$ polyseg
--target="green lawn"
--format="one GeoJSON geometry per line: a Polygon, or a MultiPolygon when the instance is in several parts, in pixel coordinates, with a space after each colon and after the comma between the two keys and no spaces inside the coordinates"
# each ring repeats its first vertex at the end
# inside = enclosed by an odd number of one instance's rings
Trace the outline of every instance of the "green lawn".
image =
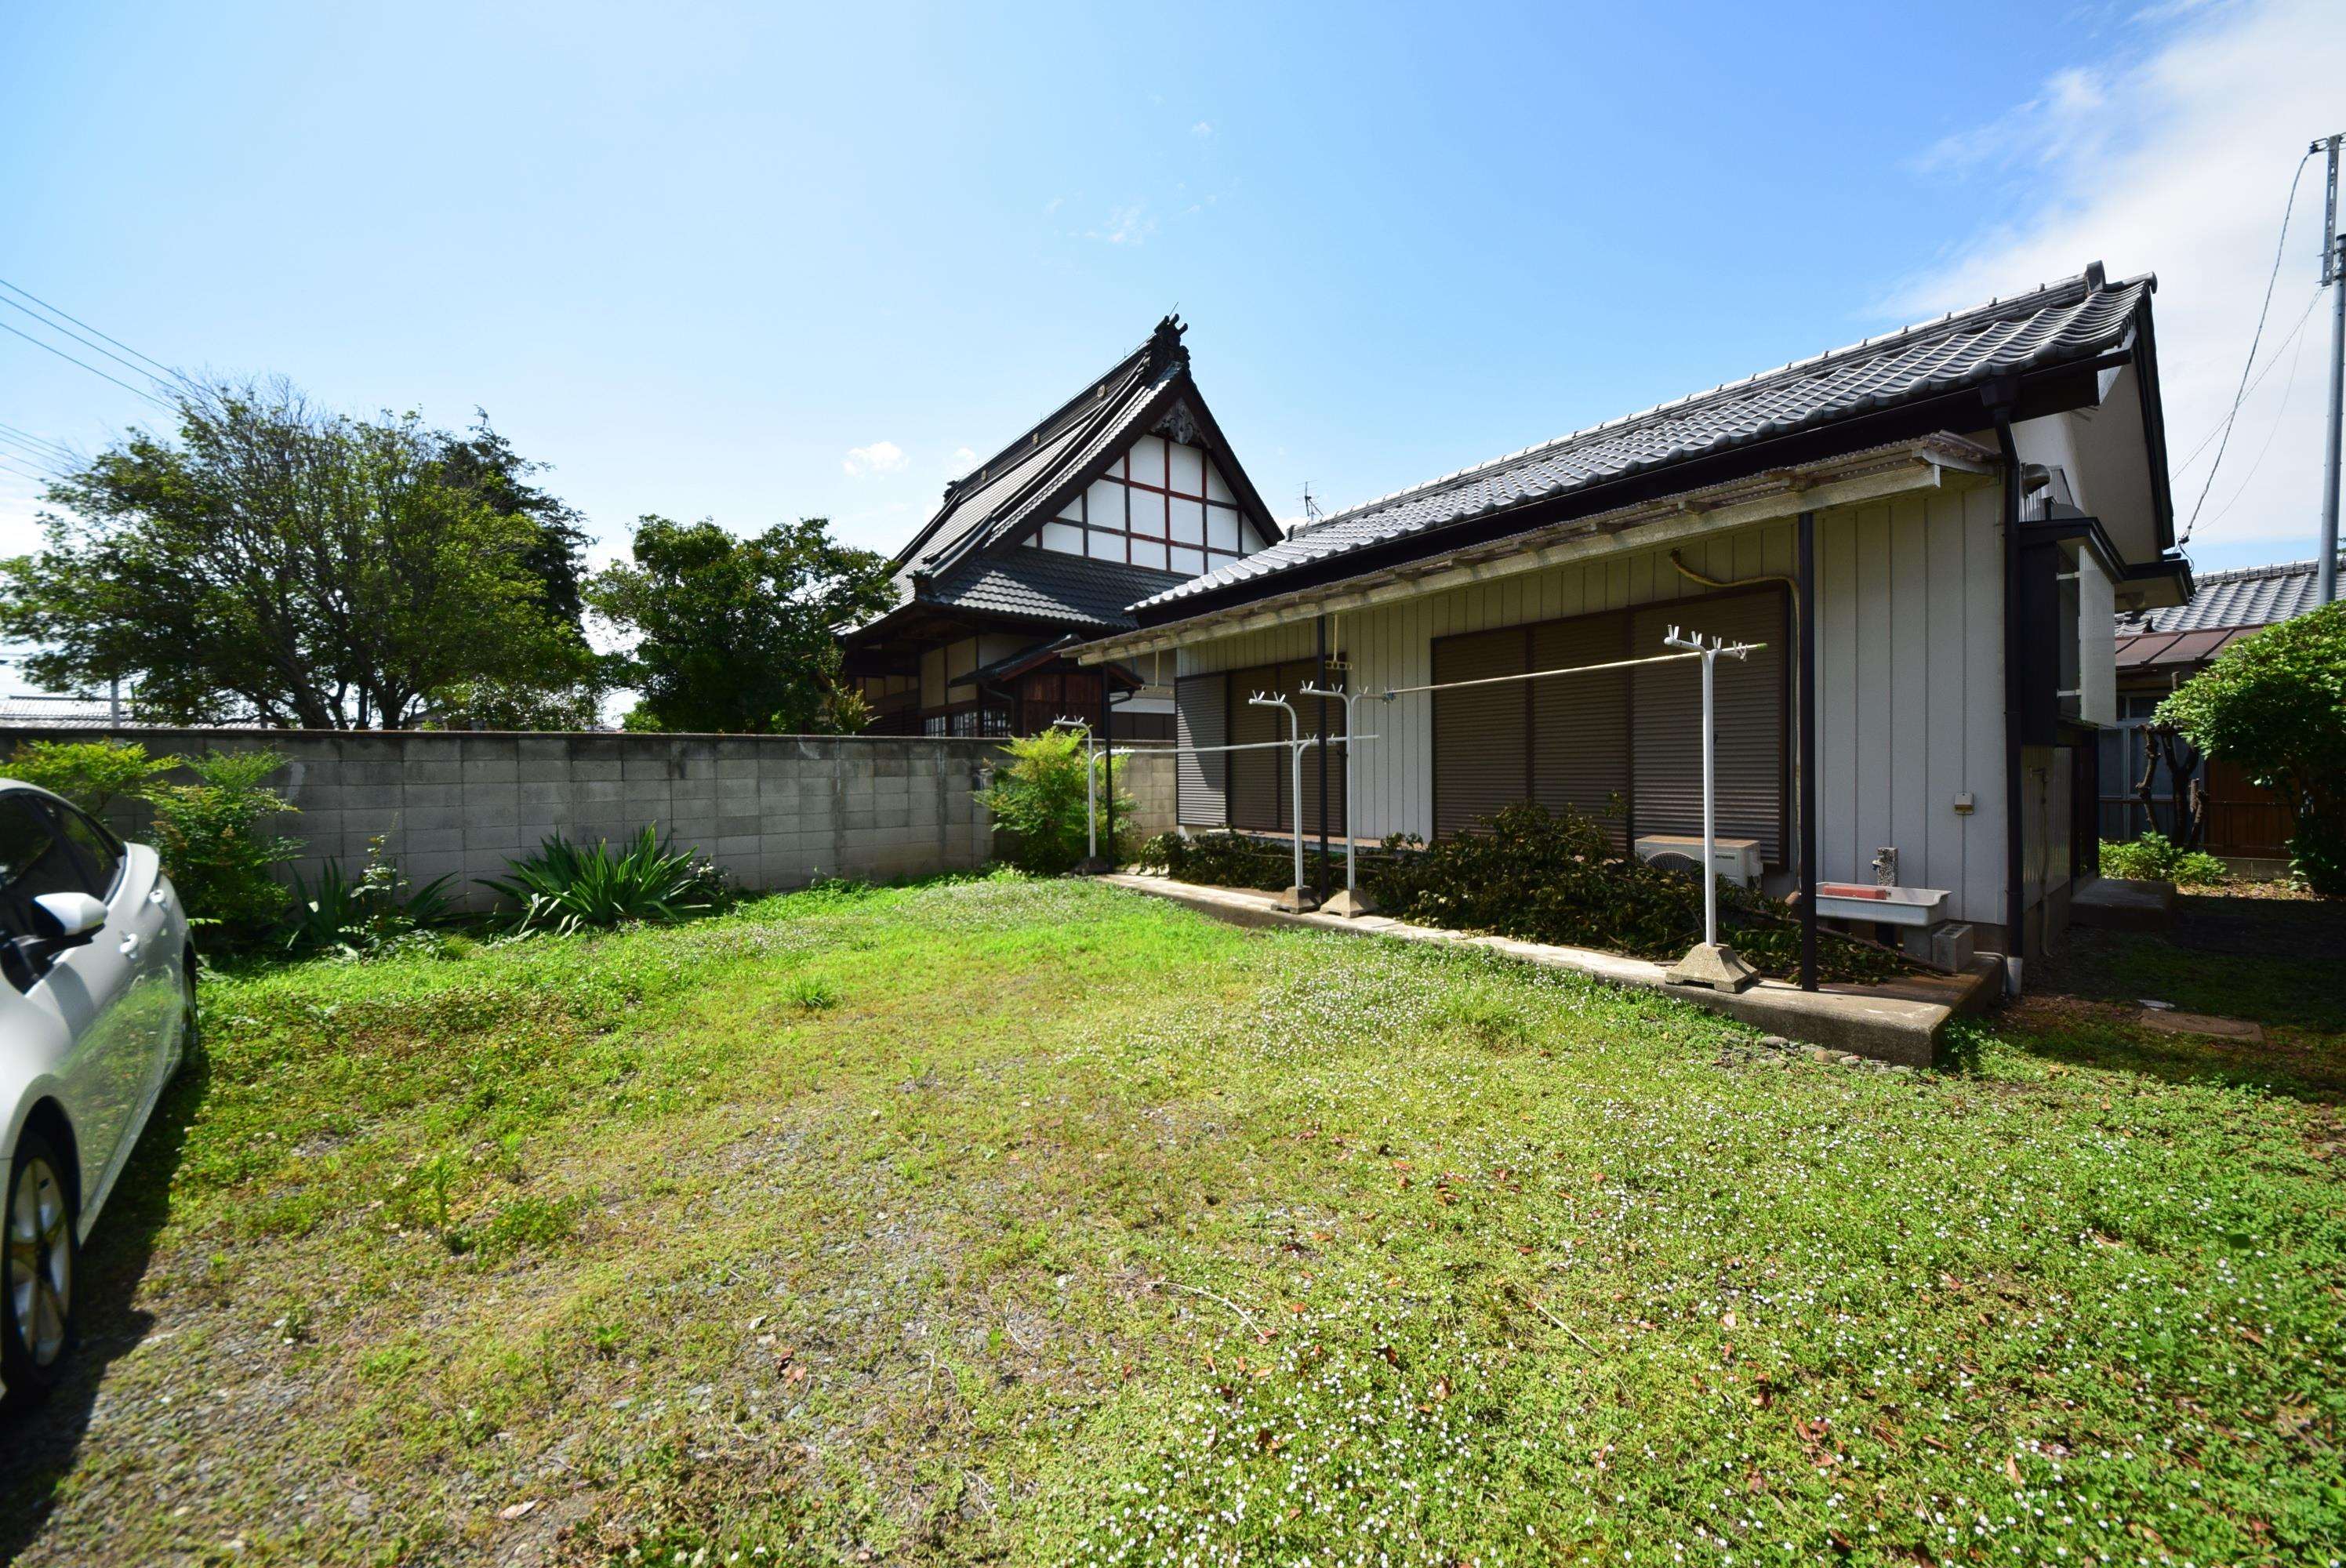
{"type": "Polygon", "coordinates": [[[1967,1040],[1959,1073],[1868,1072],[1770,1052],[1715,1016],[1477,954],[1308,932],[1237,931],[1113,889],[1004,879],[769,900],[699,926],[214,980],[206,997],[207,1056],[178,1085],[88,1264],[135,1296],[92,1315],[86,1374],[46,1410],[0,1427],[0,1552],[33,1563],[2334,1563],[2346,1550],[2346,1214],[2333,1097],[2140,1065],[2022,1019],[1967,1040]]]}

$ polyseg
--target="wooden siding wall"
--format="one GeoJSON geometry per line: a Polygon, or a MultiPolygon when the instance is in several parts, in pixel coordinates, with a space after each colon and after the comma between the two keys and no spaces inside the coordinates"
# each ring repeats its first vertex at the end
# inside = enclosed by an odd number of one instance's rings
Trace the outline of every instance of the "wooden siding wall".
{"type": "MultiPolygon", "coordinates": [[[[1876,847],[1898,846],[1903,882],[1948,889],[1957,917],[1996,925],[2004,921],[2000,529],[1995,485],[1922,494],[1819,516],[1820,877],[1866,881],[1876,847]],[[1955,796],[1968,792],[1974,809],[1957,814],[1955,796]]],[[[1354,690],[1431,683],[1434,638],[1703,596],[1714,591],[1677,573],[1663,549],[1603,556],[1331,617],[1331,645],[1348,650],[1354,690]]],[[[1361,710],[1364,740],[1356,764],[1362,786],[1357,833],[1433,832],[1433,700],[1423,693],[1361,710]]],[[[1795,573],[1794,522],[1787,517],[1679,546],[1688,566],[1720,580],[1795,573]]],[[[1308,616],[1282,626],[1194,644],[1180,654],[1184,676],[1309,658],[1316,629],[1308,616]]],[[[1687,630],[1709,630],[1690,612],[1687,630]]]]}

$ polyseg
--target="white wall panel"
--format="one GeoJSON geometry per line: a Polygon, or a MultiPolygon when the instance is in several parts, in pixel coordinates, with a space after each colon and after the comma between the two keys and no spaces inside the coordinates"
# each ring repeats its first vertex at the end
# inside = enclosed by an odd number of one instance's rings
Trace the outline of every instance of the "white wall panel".
{"type": "MultiPolygon", "coordinates": [[[[2003,922],[2001,560],[1996,487],[1925,494],[1819,517],[1819,875],[1827,880],[1868,880],[1875,849],[1898,848],[1902,881],[1947,889],[1959,919],[2003,922]],[[1963,793],[1974,802],[1968,816],[1954,809],[1963,793]]],[[[1429,681],[1432,641],[1443,636],[1699,596],[1713,590],[1681,575],[1660,549],[1612,555],[1338,616],[1332,643],[1351,656],[1353,687],[1372,691],[1429,681]]],[[[1358,830],[1368,836],[1432,831],[1431,697],[1419,693],[1361,710],[1362,744],[1358,830]]],[[[1721,581],[1796,571],[1796,525],[1788,518],[1681,545],[1686,565],[1721,581]]],[[[1194,645],[1180,654],[1184,675],[1311,656],[1314,625],[1308,616],[1286,626],[1194,645]]],[[[1683,625],[1702,629],[1698,607],[1683,625]]]]}

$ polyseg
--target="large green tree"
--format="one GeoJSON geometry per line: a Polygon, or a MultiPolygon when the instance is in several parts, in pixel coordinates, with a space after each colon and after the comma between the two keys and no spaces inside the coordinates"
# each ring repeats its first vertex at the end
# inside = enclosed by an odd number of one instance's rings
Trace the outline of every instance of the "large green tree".
{"type": "Polygon", "coordinates": [[[741,733],[829,732],[860,728],[859,706],[841,686],[838,632],[890,606],[894,600],[883,557],[835,542],[823,518],[780,524],[750,538],[737,538],[709,520],[688,525],[646,515],[633,535],[632,562],[611,565],[591,581],[586,595],[590,606],[634,639],[627,677],[641,697],[627,723],[635,728],[741,733]]]}
{"type": "Polygon", "coordinates": [[[484,422],[469,439],[430,429],[413,415],[357,420],[317,408],[287,382],[190,383],[176,392],[176,438],[138,431],[49,488],[44,551],[0,564],[0,633],[40,646],[27,673],[48,685],[84,688],[117,677],[134,682],[139,716],[162,722],[235,719],[310,728],[404,728],[485,705],[505,720],[591,712],[598,664],[577,625],[577,528],[568,511],[525,483],[530,470],[484,422]]]}
{"type": "Polygon", "coordinates": [[[2292,814],[2293,832],[2289,843],[2293,867],[2318,893],[2346,897],[2346,601],[2269,627],[2236,644],[2164,701],[2154,716],[2207,755],[2234,762],[2257,784],[2277,792],[2292,814]]]}

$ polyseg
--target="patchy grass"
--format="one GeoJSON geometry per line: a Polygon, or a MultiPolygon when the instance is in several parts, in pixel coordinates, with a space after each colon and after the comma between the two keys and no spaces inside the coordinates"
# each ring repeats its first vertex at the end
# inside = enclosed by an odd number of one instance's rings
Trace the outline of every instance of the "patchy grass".
{"type": "Polygon", "coordinates": [[[0,1547],[31,1563],[1604,1563],[2333,1562],[2346,1546],[2340,1365],[2346,1251],[2333,1108],[2246,1085],[2052,1057],[2041,1033],[1980,1032],[1961,1074],[1856,1071],[1768,1051],[1713,1015],[1478,954],[1298,932],[1243,932],[1105,887],[1002,880],[777,898],[692,927],[490,946],[454,958],[311,964],[213,984],[208,1045],[100,1230],[90,1269],[136,1295],[97,1314],[85,1375],[46,1410],[1,1431],[0,1547]]]}

